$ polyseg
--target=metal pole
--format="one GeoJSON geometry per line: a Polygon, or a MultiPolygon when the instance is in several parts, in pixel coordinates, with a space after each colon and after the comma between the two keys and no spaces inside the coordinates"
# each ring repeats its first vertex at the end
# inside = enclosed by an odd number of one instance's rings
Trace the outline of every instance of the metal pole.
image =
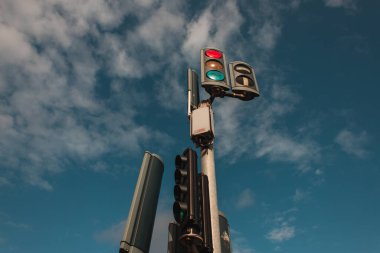
{"type": "Polygon", "coordinates": [[[201,147],[201,158],[202,172],[208,176],[209,186],[210,211],[212,233],[213,249],[213,253],[221,253],[220,229],[219,220],[219,215],[217,199],[216,177],[215,172],[214,151],[212,144],[207,147],[201,147]]]}

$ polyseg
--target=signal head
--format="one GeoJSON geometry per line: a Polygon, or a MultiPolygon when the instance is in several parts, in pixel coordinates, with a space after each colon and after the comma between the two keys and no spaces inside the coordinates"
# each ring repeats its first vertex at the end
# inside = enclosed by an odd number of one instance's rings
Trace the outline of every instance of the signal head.
{"type": "Polygon", "coordinates": [[[213,96],[223,96],[224,92],[230,89],[230,87],[226,69],[226,59],[224,54],[221,50],[214,48],[205,48],[201,50],[201,83],[208,93],[213,96]]]}
{"type": "Polygon", "coordinates": [[[234,93],[241,95],[240,99],[246,101],[251,100],[260,95],[258,86],[254,71],[254,69],[248,64],[244,62],[238,61],[229,63],[229,68],[231,79],[231,88],[234,93]]]}

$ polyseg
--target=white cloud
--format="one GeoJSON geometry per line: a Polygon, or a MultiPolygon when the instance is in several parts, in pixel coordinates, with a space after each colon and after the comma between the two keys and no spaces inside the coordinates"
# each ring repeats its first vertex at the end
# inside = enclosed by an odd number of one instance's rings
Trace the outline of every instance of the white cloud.
{"type": "MultiPolygon", "coordinates": [[[[125,35],[115,36],[103,31],[116,29],[126,16],[138,14],[137,19],[145,20],[151,17],[149,12],[153,6],[147,7],[138,3],[119,1],[79,1],[75,0],[59,1],[6,1],[2,2],[0,13],[0,37],[5,38],[0,41],[0,90],[3,95],[0,99],[0,146],[1,172],[8,185],[20,180],[47,190],[54,188],[44,177],[48,174],[60,172],[70,164],[70,160],[74,160],[84,167],[90,167],[105,155],[133,155],[140,151],[143,143],[170,140],[170,136],[142,124],[136,120],[137,111],[147,103],[146,99],[138,100],[137,97],[144,98],[144,94],[138,94],[134,87],[128,87],[128,94],[125,89],[113,90],[118,85],[110,84],[110,98],[97,97],[96,90],[99,85],[97,78],[98,71],[113,62],[117,62],[120,68],[110,73],[112,78],[136,77],[140,74],[128,65],[134,59],[140,59],[131,49],[124,51],[119,49],[126,46],[120,41],[125,35]],[[104,41],[109,42],[108,48],[104,46],[104,41]],[[119,50],[120,54],[112,53],[119,50]],[[140,14],[147,13],[145,17],[140,14]]],[[[135,30],[129,29],[127,35],[135,30]]]]}
{"type": "Polygon", "coordinates": [[[226,99],[215,106],[216,124],[216,144],[218,148],[218,156],[228,156],[229,160],[233,162],[240,157],[244,155],[258,157],[265,157],[272,161],[283,161],[297,164],[300,171],[309,171],[311,164],[319,157],[319,149],[318,145],[306,136],[297,135],[287,131],[286,128],[281,127],[282,118],[293,111],[300,98],[291,91],[289,87],[281,85],[275,85],[271,88],[272,94],[266,93],[266,98],[257,98],[259,101],[251,106],[240,101],[226,99]]]}
{"type": "Polygon", "coordinates": [[[186,111],[187,101],[187,97],[185,96],[187,91],[183,87],[183,83],[178,82],[180,70],[179,65],[175,66],[175,58],[172,61],[173,66],[169,66],[172,70],[165,73],[162,80],[159,80],[155,90],[154,90],[158,95],[158,100],[162,106],[168,109],[179,109],[184,112],[186,111]]]}
{"type": "MultiPolygon", "coordinates": [[[[168,237],[168,226],[172,219],[172,213],[168,210],[158,210],[156,216],[152,235],[150,248],[149,252],[156,253],[161,253],[162,251],[167,249],[168,237]]],[[[95,239],[100,242],[107,243],[114,245],[118,245],[123,235],[124,230],[125,226],[126,220],[124,220],[107,228],[95,234],[95,239]]]]}
{"type": "Polygon", "coordinates": [[[234,253],[252,253],[256,251],[250,246],[249,245],[249,241],[239,232],[233,229],[230,229],[231,235],[231,247],[234,253]]]}
{"type": "Polygon", "coordinates": [[[270,50],[274,48],[278,39],[278,38],[281,33],[281,29],[280,25],[275,23],[274,23],[269,22],[265,23],[258,29],[256,34],[257,38],[258,47],[268,50],[270,50]]]}
{"type": "Polygon", "coordinates": [[[241,209],[244,208],[254,205],[254,197],[253,193],[250,189],[246,188],[248,189],[243,190],[239,195],[237,199],[237,205],[236,203],[237,208],[241,209]]]}
{"type": "Polygon", "coordinates": [[[273,242],[277,242],[275,243],[286,241],[292,239],[295,235],[295,230],[294,226],[282,226],[282,227],[271,230],[265,237],[273,242]]]}
{"type": "Polygon", "coordinates": [[[250,27],[249,25],[249,33],[252,37],[252,41],[254,44],[260,51],[256,53],[256,59],[258,55],[264,56],[267,54],[272,52],[275,47],[280,36],[282,31],[282,26],[283,12],[286,11],[295,9],[299,7],[300,3],[301,2],[297,0],[280,2],[272,2],[263,0],[259,0],[255,8],[250,9],[252,10],[247,10],[250,14],[252,22],[250,27]]]}
{"type": "MultiPolygon", "coordinates": [[[[166,109],[182,110],[186,108],[186,87],[181,80],[186,72],[186,64],[196,64],[201,46],[215,46],[224,49],[233,43],[234,49],[230,55],[238,55],[243,47],[240,30],[247,20],[242,13],[236,0],[229,0],[223,3],[213,1],[196,17],[187,14],[187,5],[172,0],[118,1],[97,0],[93,1],[77,0],[38,1],[4,0],[0,12],[0,49],[0,92],[5,95],[1,98],[0,121],[0,149],[5,151],[0,153],[2,169],[17,173],[7,173],[6,177],[10,183],[18,177],[34,185],[47,189],[54,187],[43,177],[47,174],[61,172],[73,160],[93,163],[110,153],[127,153],[132,155],[139,151],[144,143],[170,139],[167,134],[152,129],[137,120],[140,107],[153,99],[136,99],[137,85],[145,77],[160,76],[151,84],[146,84],[155,96],[156,102],[166,109]],[[100,72],[112,77],[109,98],[99,98],[96,89],[103,85],[97,77],[100,72]]],[[[314,144],[303,140],[295,140],[283,132],[274,131],[272,121],[265,126],[256,126],[261,133],[256,135],[251,129],[246,133],[258,143],[254,156],[267,157],[272,160],[308,161],[313,154],[314,144]],[[259,136],[268,136],[260,141],[259,136]]],[[[254,10],[254,25],[253,31],[255,43],[270,51],[275,45],[281,33],[280,10],[286,8],[260,1],[260,8],[254,10]]],[[[238,157],[237,146],[242,145],[242,154],[251,153],[252,145],[236,139],[227,146],[228,137],[219,144],[238,157]]],[[[270,104],[270,121],[289,107],[286,102],[280,101],[280,105],[270,104]]],[[[247,115],[239,112],[238,103],[230,102],[224,106],[232,106],[229,110],[230,116],[238,120],[247,115]]],[[[225,128],[217,131],[233,134],[235,127],[242,127],[240,123],[224,120],[225,128]]],[[[290,4],[295,8],[300,4],[295,0],[290,4]]],[[[137,94],[141,97],[146,98],[146,94],[137,94]]]]}
{"type": "Polygon", "coordinates": [[[296,190],[293,196],[293,201],[298,202],[303,200],[309,196],[309,192],[307,191],[305,191],[300,189],[296,189],[296,190]]]}
{"type": "Polygon", "coordinates": [[[183,50],[185,54],[194,59],[194,60],[198,58],[198,54],[195,58],[194,52],[198,52],[201,48],[207,45],[209,40],[210,32],[212,25],[212,20],[213,18],[210,10],[205,10],[199,17],[198,19],[194,20],[188,24],[187,35],[186,39],[183,45],[183,50]]]}
{"type": "Polygon", "coordinates": [[[168,237],[168,230],[169,222],[173,222],[173,216],[171,210],[162,210],[157,212],[154,228],[149,252],[156,253],[161,253],[167,249],[168,237]]]}
{"type": "Polygon", "coordinates": [[[153,50],[157,53],[161,54],[166,51],[165,48],[171,48],[175,44],[176,40],[173,40],[173,35],[180,37],[183,32],[185,31],[184,26],[185,24],[184,17],[175,12],[171,12],[166,6],[161,6],[158,10],[154,12],[152,16],[143,23],[137,28],[137,35],[142,43],[146,43],[153,50]]]}
{"type": "Polygon", "coordinates": [[[0,187],[3,186],[11,185],[10,184],[10,182],[8,181],[9,180],[3,177],[0,177],[0,187]]]}
{"type": "Polygon", "coordinates": [[[324,173],[323,172],[321,169],[316,169],[315,171],[315,175],[320,176],[324,173]]]}
{"type": "Polygon", "coordinates": [[[369,153],[366,149],[366,145],[368,144],[369,139],[368,135],[364,130],[360,133],[356,134],[346,129],[344,129],[335,137],[335,142],[339,144],[343,151],[344,151],[349,154],[353,155],[360,158],[364,158],[369,153]]]}
{"type": "Polygon", "coordinates": [[[242,14],[241,14],[237,5],[237,1],[233,0],[229,0],[222,3],[214,1],[196,18],[187,25],[187,34],[182,47],[183,52],[193,62],[200,56],[197,54],[202,47],[215,47],[224,50],[227,44],[239,35],[239,29],[244,20],[242,14]]]}
{"type": "Polygon", "coordinates": [[[284,211],[276,213],[273,217],[268,220],[267,222],[272,223],[273,228],[265,235],[265,238],[275,243],[278,243],[289,240],[295,237],[296,233],[296,229],[294,225],[291,224],[296,220],[295,216],[299,209],[295,208],[291,208],[284,211]]]}
{"type": "Polygon", "coordinates": [[[124,227],[125,229],[126,220],[122,220],[122,221],[107,228],[106,229],[95,234],[95,239],[100,242],[111,243],[109,244],[117,245],[119,244],[121,239],[123,235],[124,227]]]}
{"type": "Polygon", "coordinates": [[[13,221],[8,215],[0,212],[0,226],[4,226],[19,230],[29,230],[31,227],[27,224],[13,221]]]}
{"type": "Polygon", "coordinates": [[[356,5],[354,1],[355,0],[324,0],[324,2],[327,7],[331,7],[335,8],[342,7],[348,9],[356,9],[356,5]]]}

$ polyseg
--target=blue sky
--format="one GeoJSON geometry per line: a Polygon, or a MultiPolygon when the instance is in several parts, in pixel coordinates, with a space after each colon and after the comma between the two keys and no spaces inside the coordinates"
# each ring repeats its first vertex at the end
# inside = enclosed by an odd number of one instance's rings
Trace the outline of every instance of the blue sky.
{"type": "Polygon", "coordinates": [[[224,51],[229,61],[243,60],[255,67],[262,97],[247,103],[229,98],[217,99],[214,104],[216,136],[215,146],[219,209],[224,212],[229,220],[234,253],[306,252],[345,253],[380,253],[380,174],[378,77],[380,36],[377,28],[380,4],[376,1],[340,0],[239,1],[235,0],[219,1],[130,0],[126,1],[44,0],[2,0],[0,7],[0,252],[117,252],[142,159],[145,150],[159,154],[166,162],[151,248],[151,253],[166,252],[168,222],[172,219],[174,157],[191,144],[186,109],[186,71],[189,66],[200,71],[199,52],[202,47],[217,47],[224,51]]]}

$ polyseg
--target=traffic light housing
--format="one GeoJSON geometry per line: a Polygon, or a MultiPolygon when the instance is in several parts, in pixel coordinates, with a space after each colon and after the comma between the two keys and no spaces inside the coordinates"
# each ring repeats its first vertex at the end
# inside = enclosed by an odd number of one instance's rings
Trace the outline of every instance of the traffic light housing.
{"type": "Polygon", "coordinates": [[[234,61],[229,64],[229,68],[231,80],[231,86],[232,92],[238,94],[238,98],[246,101],[251,100],[260,95],[258,86],[254,70],[250,65],[244,62],[240,61],[234,61]]]}
{"type": "Polygon", "coordinates": [[[197,156],[195,151],[189,148],[184,151],[182,155],[177,155],[175,159],[175,180],[174,193],[175,201],[173,205],[173,212],[175,220],[181,225],[185,226],[190,226],[197,227],[198,225],[197,181],[197,156]]]}
{"type": "Polygon", "coordinates": [[[201,50],[201,84],[210,95],[215,97],[219,97],[224,95],[225,91],[228,91],[230,88],[226,64],[226,58],[224,54],[221,50],[214,48],[205,48],[201,50]]]}

